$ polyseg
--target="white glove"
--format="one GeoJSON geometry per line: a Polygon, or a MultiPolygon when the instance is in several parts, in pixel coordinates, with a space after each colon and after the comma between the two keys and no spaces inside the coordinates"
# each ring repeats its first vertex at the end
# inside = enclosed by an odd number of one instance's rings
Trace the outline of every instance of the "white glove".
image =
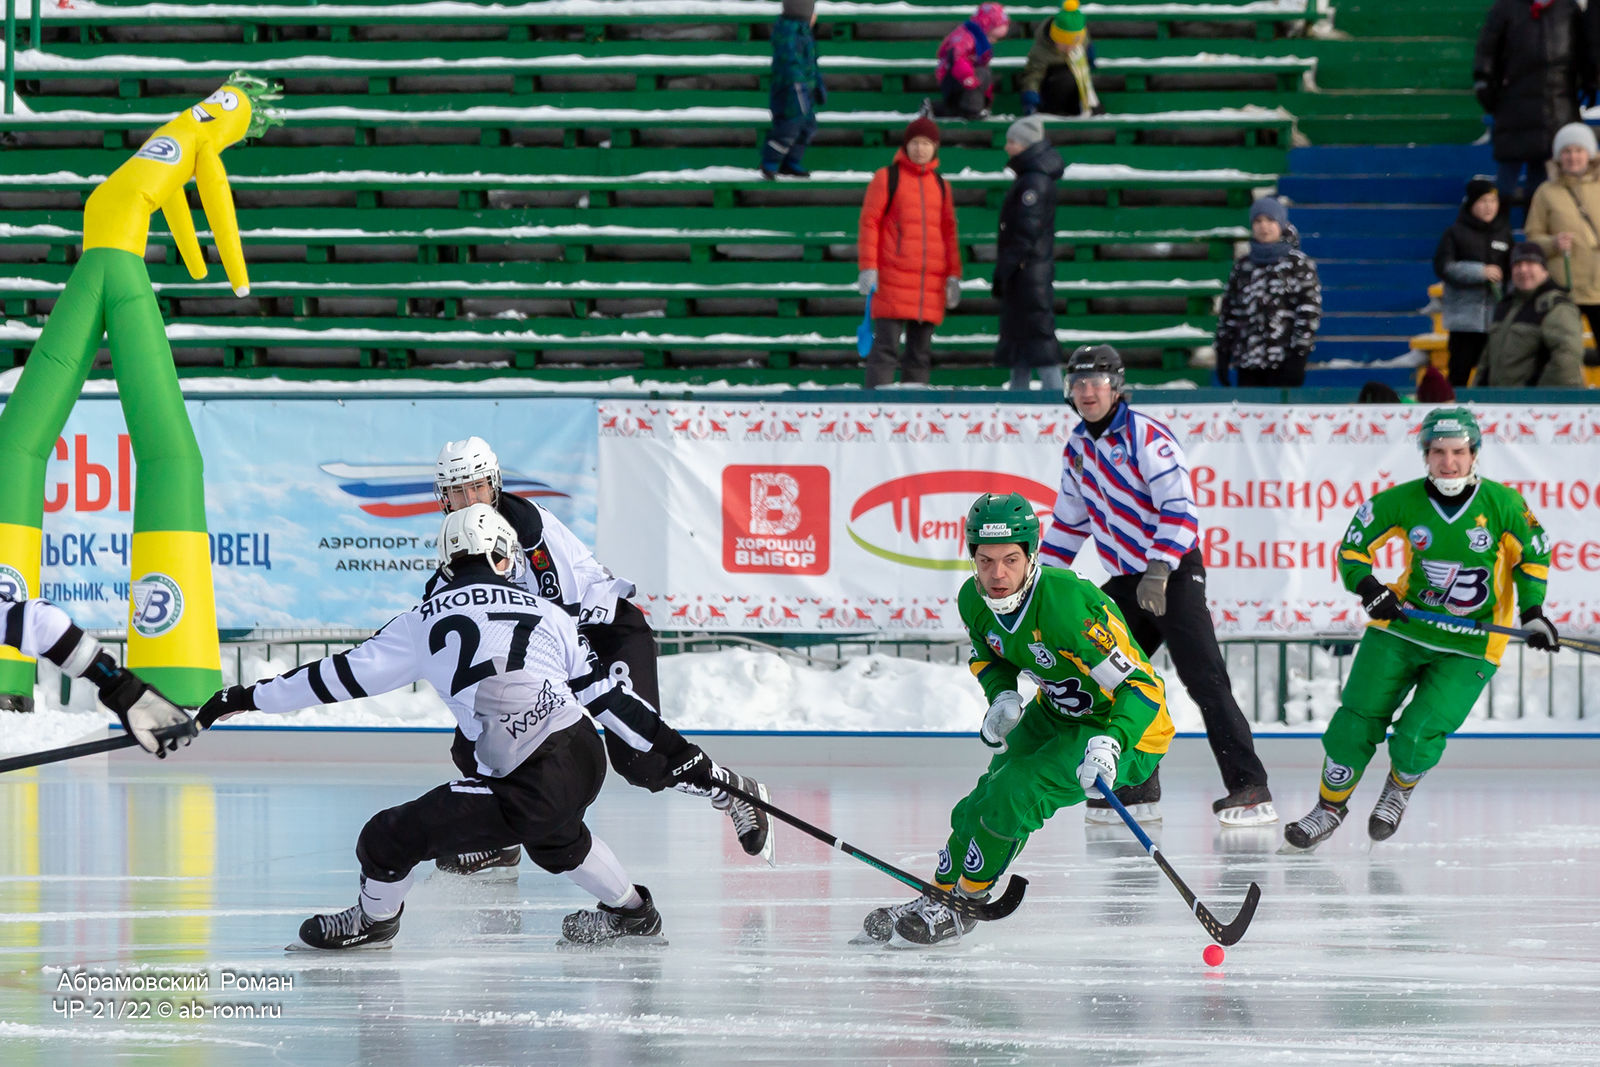
{"type": "Polygon", "coordinates": [[[1138,583],[1136,589],[1136,599],[1140,608],[1152,615],[1159,617],[1165,615],[1166,601],[1166,587],[1171,570],[1170,565],[1163,561],[1150,561],[1147,565],[1147,570],[1138,583]]]}
{"type": "Polygon", "coordinates": [[[1103,796],[1095,782],[1096,776],[1103,777],[1108,784],[1115,786],[1120,745],[1116,739],[1107,735],[1097,735],[1089,740],[1086,746],[1083,761],[1077,769],[1077,777],[1087,797],[1099,799],[1103,796]]]}
{"type": "Polygon", "coordinates": [[[1005,691],[1000,694],[990,706],[985,714],[980,734],[984,743],[1003,752],[1007,747],[1005,739],[1020,720],[1023,714],[1023,705],[1019,694],[1014,691],[1005,691]]]}
{"type": "Polygon", "coordinates": [[[959,277],[951,276],[946,278],[946,309],[953,309],[958,306],[961,299],[961,281],[959,277]]]}
{"type": "Polygon", "coordinates": [[[862,295],[867,295],[877,288],[879,274],[876,269],[867,269],[860,272],[857,283],[857,289],[862,295]]]}
{"type": "Polygon", "coordinates": [[[169,702],[153,688],[147,688],[125,712],[124,724],[141,747],[162,759],[166,751],[175,751],[179,746],[180,739],[185,746],[198,731],[193,719],[182,709],[169,702]],[[172,727],[185,727],[165,739],[165,750],[163,750],[163,741],[155,736],[154,731],[172,727]]]}

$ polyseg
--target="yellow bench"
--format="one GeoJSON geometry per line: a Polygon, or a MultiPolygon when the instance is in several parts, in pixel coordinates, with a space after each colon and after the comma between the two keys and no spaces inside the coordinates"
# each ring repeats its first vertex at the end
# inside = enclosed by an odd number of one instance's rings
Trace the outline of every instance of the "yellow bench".
{"type": "MultiPolygon", "coordinates": [[[[1427,289],[1429,299],[1428,309],[1432,322],[1432,332],[1412,336],[1409,343],[1412,350],[1424,353],[1431,364],[1442,372],[1448,374],[1448,333],[1442,324],[1442,309],[1443,287],[1441,282],[1436,282],[1427,289]]],[[[1584,365],[1583,372],[1586,384],[1592,388],[1600,388],[1600,367],[1584,365]]],[[[1584,347],[1588,349],[1596,347],[1594,336],[1586,320],[1584,326],[1584,347]]]]}

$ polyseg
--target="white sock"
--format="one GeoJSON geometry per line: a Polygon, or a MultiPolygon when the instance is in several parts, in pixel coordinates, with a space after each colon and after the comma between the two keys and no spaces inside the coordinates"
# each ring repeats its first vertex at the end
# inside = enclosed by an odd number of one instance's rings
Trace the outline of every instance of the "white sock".
{"type": "Polygon", "coordinates": [[[609,906],[623,908],[637,907],[644,901],[635,889],[628,875],[610,848],[598,837],[592,837],[592,848],[580,866],[565,873],[568,878],[609,906]]]}
{"type": "Polygon", "coordinates": [[[399,913],[404,897],[412,886],[413,875],[409,873],[397,882],[385,882],[367,877],[362,878],[359,900],[363,913],[369,918],[379,920],[392,918],[399,913]]]}

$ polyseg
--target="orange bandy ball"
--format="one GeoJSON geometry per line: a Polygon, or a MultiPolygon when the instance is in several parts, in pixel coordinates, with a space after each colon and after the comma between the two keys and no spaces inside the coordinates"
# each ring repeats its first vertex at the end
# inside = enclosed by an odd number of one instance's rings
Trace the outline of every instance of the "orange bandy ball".
{"type": "Polygon", "coordinates": [[[1219,965],[1223,962],[1225,954],[1223,948],[1215,943],[1206,947],[1203,953],[1204,962],[1209,966],[1215,967],[1219,965]]]}

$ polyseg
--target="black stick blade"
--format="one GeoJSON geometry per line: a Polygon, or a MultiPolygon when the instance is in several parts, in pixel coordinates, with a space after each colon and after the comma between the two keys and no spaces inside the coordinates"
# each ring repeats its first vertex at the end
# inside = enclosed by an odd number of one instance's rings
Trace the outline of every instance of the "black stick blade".
{"type": "Polygon", "coordinates": [[[982,921],[995,921],[1007,917],[1019,907],[1023,899],[1028,883],[1026,878],[1012,875],[1000,897],[991,901],[971,899],[950,893],[947,905],[965,916],[982,921]]]}
{"type": "Polygon", "coordinates": [[[1195,915],[1212,939],[1221,946],[1231,946],[1242,938],[1254,916],[1261,894],[1260,886],[1253,882],[1249,886],[1246,897],[1233,921],[1225,926],[1201,903],[1195,902],[1195,915]]]}

